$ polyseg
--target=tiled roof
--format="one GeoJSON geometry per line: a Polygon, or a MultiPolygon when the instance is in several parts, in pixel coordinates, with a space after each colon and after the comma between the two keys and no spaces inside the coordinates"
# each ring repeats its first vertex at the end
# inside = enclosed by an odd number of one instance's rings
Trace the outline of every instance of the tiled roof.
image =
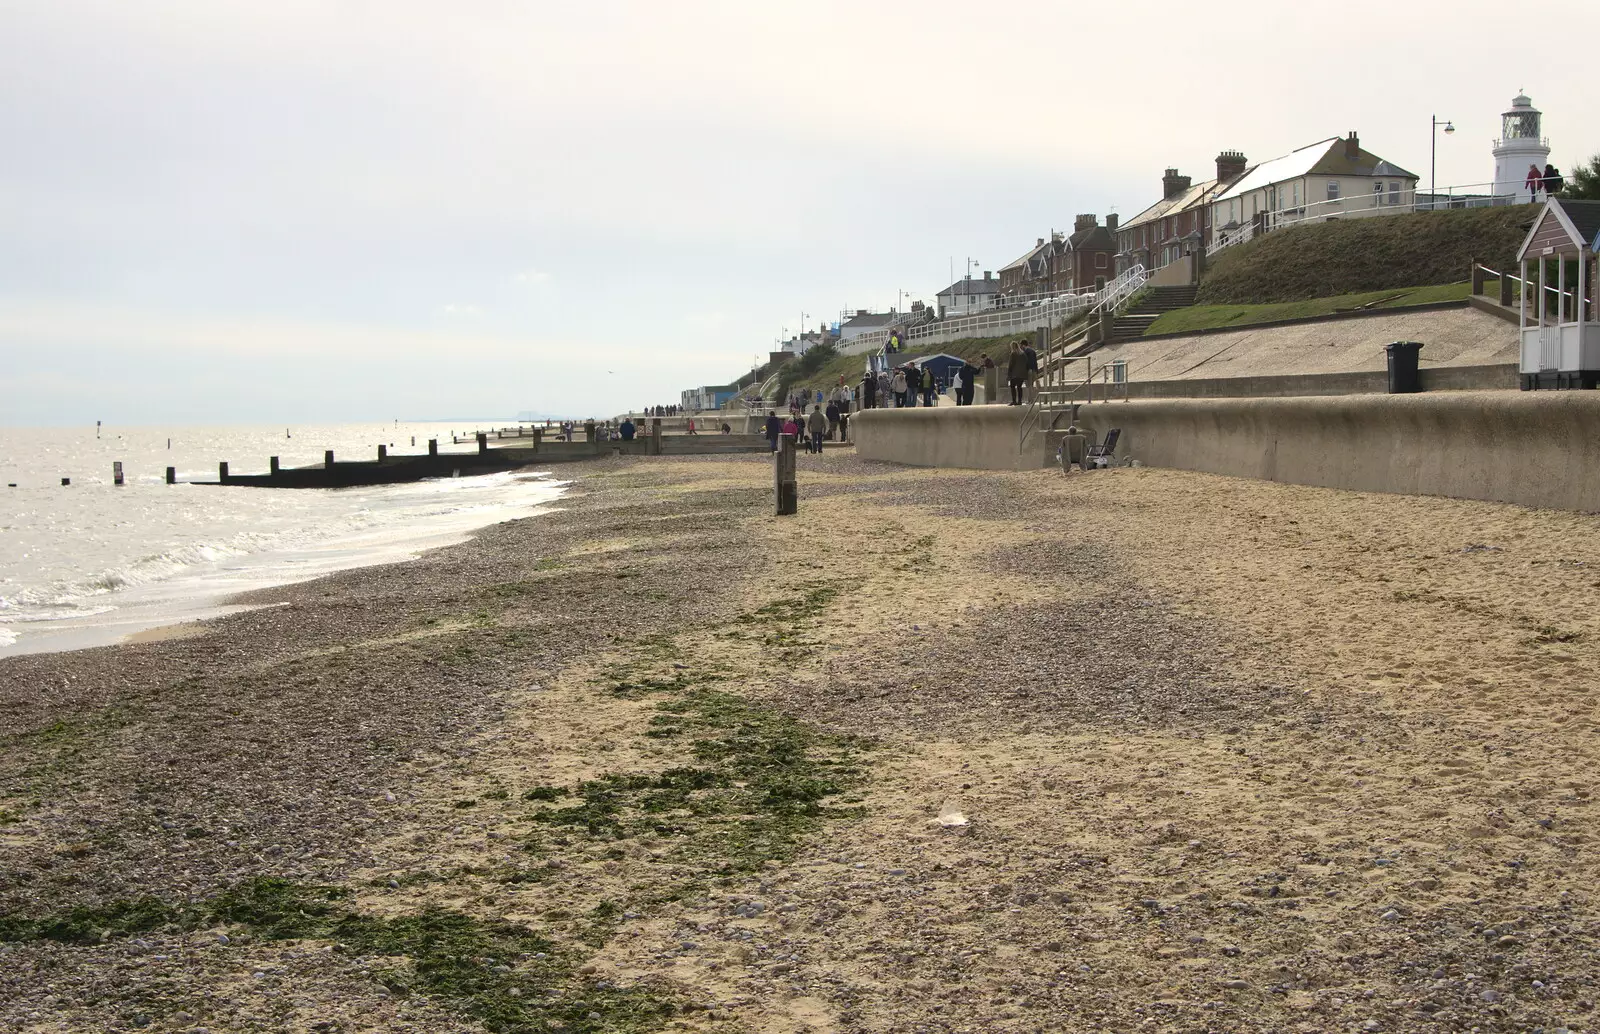
{"type": "Polygon", "coordinates": [[[906,314],[900,313],[886,313],[870,314],[864,315],[858,315],[846,321],[841,328],[873,328],[885,326],[903,319],[906,314]]]}
{"type": "Polygon", "coordinates": [[[1557,202],[1591,249],[1595,249],[1600,242],[1600,201],[1557,199],[1557,202]]]}
{"type": "Polygon", "coordinates": [[[938,292],[938,297],[992,294],[998,293],[1000,288],[998,280],[992,279],[976,279],[968,277],[957,281],[942,291],[938,292]]]}
{"type": "Polygon", "coordinates": [[[1269,185],[1296,179],[1308,175],[1392,176],[1416,179],[1415,175],[1363,149],[1353,159],[1345,153],[1345,141],[1339,137],[1331,137],[1305,146],[1280,157],[1258,164],[1212,199],[1218,201],[1240,196],[1269,185]]]}
{"type": "Polygon", "coordinates": [[[1117,232],[1151,223],[1167,216],[1181,213],[1213,199],[1219,184],[1218,180],[1212,179],[1191,187],[1187,190],[1158,202],[1126,223],[1120,225],[1117,232]]]}

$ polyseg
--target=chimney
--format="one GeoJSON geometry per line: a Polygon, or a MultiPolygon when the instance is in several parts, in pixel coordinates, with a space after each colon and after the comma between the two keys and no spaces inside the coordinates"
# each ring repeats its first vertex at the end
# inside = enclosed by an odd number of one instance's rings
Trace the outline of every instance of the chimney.
{"type": "Polygon", "coordinates": [[[1036,242],[1036,247],[1042,247],[1045,242],[1043,238],[1038,238],[1036,242]]]}
{"type": "Polygon", "coordinates": [[[987,282],[992,279],[992,271],[987,271],[987,269],[984,273],[984,278],[987,282]]]}
{"type": "Polygon", "coordinates": [[[1187,176],[1180,176],[1176,168],[1167,168],[1163,177],[1163,198],[1169,198],[1189,189],[1191,185],[1191,178],[1187,176]]]}
{"type": "Polygon", "coordinates": [[[1088,214],[1078,214],[1075,218],[1074,233],[1095,227],[1099,221],[1095,214],[1090,213],[1088,214]]]}
{"type": "Polygon", "coordinates": [[[1345,156],[1351,160],[1355,160],[1359,158],[1360,154],[1360,144],[1358,134],[1353,130],[1349,132],[1345,142],[1345,156]]]}
{"type": "Polygon", "coordinates": [[[1221,184],[1228,184],[1242,175],[1247,167],[1246,157],[1239,151],[1222,151],[1216,158],[1217,181],[1221,184]]]}
{"type": "Polygon", "coordinates": [[[865,309],[859,309],[855,312],[858,317],[862,317],[868,315],[868,311],[865,309]]]}
{"type": "Polygon", "coordinates": [[[1061,242],[1063,238],[1062,232],[1052,230],[1051,237],[1052,242],[1057,243],[1061,242]]]}
{"type": "Polygon", "coordinates": [[[1116,213],[1109,213],[1106,218],[1106,226],[1107,230],[1114,233],[1118,229],[1119,223],[1119,215],[1116,213]]]}

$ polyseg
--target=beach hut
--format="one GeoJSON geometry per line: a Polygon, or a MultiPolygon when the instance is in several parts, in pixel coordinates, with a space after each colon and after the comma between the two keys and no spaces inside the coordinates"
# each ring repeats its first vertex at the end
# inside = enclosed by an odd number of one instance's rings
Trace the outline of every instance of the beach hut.
{"type": "Polygon", "coordinates": [[[1600,324],[1594,301],[1596,282],[1596,254],[1600,249],[1600,201],[1557,200],[1549,199],[1534,222],[1518,252],[1518,275],[1522,285],[1519,323],[1520,345],[1520,380],[1523,390],[1545,388],[1594,388],[1600,385],[1600,324]]]}

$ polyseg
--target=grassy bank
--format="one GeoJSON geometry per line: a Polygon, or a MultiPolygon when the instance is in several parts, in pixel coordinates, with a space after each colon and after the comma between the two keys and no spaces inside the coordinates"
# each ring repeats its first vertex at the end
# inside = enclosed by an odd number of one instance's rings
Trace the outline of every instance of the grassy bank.
{"type": "MultiPolygon", "coordinates": [[[[966,338],[918,348],[915,344],[901,358],[908,359],[927,354],[947,354],[966,359],[976,359],[985,352],[998,363],[1003,363],[1011,342],[1027,338],[1038,344],[1036,331],[1031,328],[999,336],[966,338]]],[[[859,383],[864,371],[867,358],[865,354],[847,356],[835,356],[813,373],[793,380],[793,387],[814,391],[820,389],[825,391],[837,384],[841,375],[852,385],[859,383]]]]}
{"type": "Polygon", "coordinates": [[[1508,269],[1537,208],[1525,206],[1465,209],[1333,221],[1275,231],[1220,252],[1210,264],[1196,297],[1203,304],[1266,304],[1366,292],[1455,283],[1466,278],[1474,260],[1501,271],[1508,269]]]}
{"type": "MultiPolygon", "coordinates": [[[[1146,330],[1146,335],[1192,332],[1198,330],[1244,326],[1280,320],[1314,317],[1365,309],[1396,309],[1436,302],[1465,300],[1470,294],[1470,283],[1463,283],[1349,294],[1291,302],[1254,305],[1232,304],[1201,304],[1165,313],[1146,330]]],[[[1486,290],[1491,296],[1496,296],[1498,281],[1489,281],[1486,290]]]]}

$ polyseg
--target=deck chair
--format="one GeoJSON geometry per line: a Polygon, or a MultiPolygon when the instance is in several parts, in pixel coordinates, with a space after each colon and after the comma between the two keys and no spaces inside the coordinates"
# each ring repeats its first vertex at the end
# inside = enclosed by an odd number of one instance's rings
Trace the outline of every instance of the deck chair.
{"type": "Polygon", "coordinates": [[[1120,436],[1120,427],[1109,430],[1103,443],[1096,445],[1090,445],[1085,457],[1090,466],[1102,468],[1109,467],[1114,460],[1114,452],[1120,436]]]}

